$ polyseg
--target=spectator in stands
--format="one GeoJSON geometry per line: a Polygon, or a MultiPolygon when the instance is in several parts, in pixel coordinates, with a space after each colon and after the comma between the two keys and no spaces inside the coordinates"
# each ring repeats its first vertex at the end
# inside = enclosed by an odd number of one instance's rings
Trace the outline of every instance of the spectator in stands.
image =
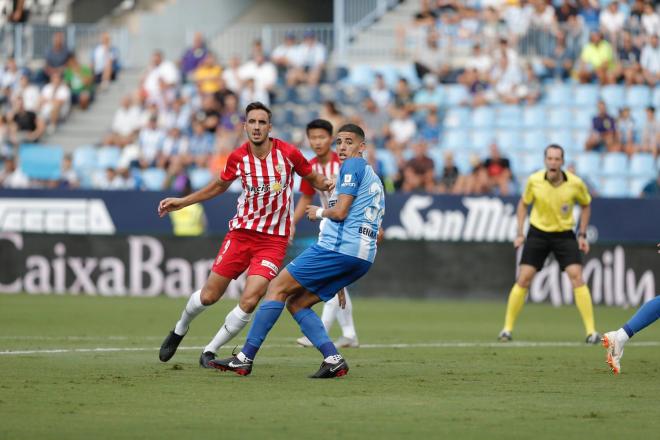
{"type": "Polygon", "coordinates": [[[29,77],[26,73],[20,76],[18,87],[13,90],[12,99],[19,97],[22,97],[24,108],[29,111],[38,112],[39,110],[41,98],[39,87],[34,84],[30,83],[29,77]]]}
{"type": "Polygon", "coordinates": [[[39,140],[43,134],[46,128],[45,121],[33,111],[25,109],[22,97],[19,96],[15,98],[12,110],[8,113],[7,118],[9,122],[10,132],[10,136],[13,144],[19,144],[25,141],[30,142],[35,142],[39,140]]]}
{"type": "Polygon", "coordinates": [[[113,181],[115,181],[116,173],[115,169],[111,167],[107,167],[103,172],[95,172],[92,176],[92,188],[100,190],[118,189],[113,186],[113,181]]]}
{"type": "Polygon", "coordinates": [[[163,189],[174,191],[181,194],[186,188],[190,186],[190,180],[182,159],[180,157],[174,156],[170,161],[167,169],[167,173],[163,189]]]}
{"type": "Polygon", "coordinates": [[[598,103],[598,112],[592,121],[592,130],[586,142],[585,146],[586,150],[595,150],[600,151],[604,149],[608,151],[617,151],[618,147],[617,137],[617,130],[616,123],[613,117],[608,114],[605,102],[601,100],[598,103]]]}
{"type": "Polygon", "coordinates": [[[245,108],[249,103],[258,101],[263,103],[264,105],[269,106],[270,104],[270,97],[267,91],[262,88],[258,88],[255,82],[255,78],[248,78],[243,89],[240,93],[240,107],[245,108]]]}
{"type": "Polygon", "coordinates": [[[481,44],[477,43],[472,46],[472,52],[468,60],[466,60],[465,67],[466,71],[472,69],[479,75],[487,75],[491,70],[493,66],[493,60],[492,56],[483,50],[481,44]]]}
{"type": "Polygon", "coordinates": [[[92,53],[92,68],[94,75],[94,80],[95,84],[100,84],[101,88],[106,88],[110,82],[115,80],[120,69],[119,54],[118,49],[114,46],[112,46],[110,36],[106,31],[101,36],[100,44],[95,47],[92,53]]]}
{"type": "Polygon", "coordinates": [[[235,93],[239,93],[242,86],[242,82],[240,74],[240,70],[241,62],[239,56],[232,56],[229,61],[229,66],[223,71],[222,78],[227,89],[235,93]]]}
{"type": "Polygon", "coordinates": [[[525,101],[529,105],[535,105],[541,97],[542,89],[542,85],[531,63],[527,63],[523,69],[523,81],[521,85],[518,89],[518,95],[520,99],[525,101]]]}
{"type": "Polygon", "coordinates": [[[419,127],[419,136],[431,145],[437,145],[439,141],[441,129],[441,126],[437,110],[433,109],[428,111],[425,118],[421,123],[419,127]]]}
{"type": "Polygon", "coordinates": [[[115,145],[124,146],[131,142],[135,138],[135,133],[140,127],[140,116],[141,112],[139,106],[134,103],[131,95],[127,94],[122,98],[120,108],[117,109],[114,115],[112,125],[112,131],[116,140],[112,141],[115,145]]]}
{"type": "Polygon", "coordinates": [[[600,24],[599,20],[599,16],[600,12],[598,0],[580,0],[579,5],[578,14],[587,29],[592,32],[597,30],[600,24]]]}
{"type": "Polygon", "coordinates": [[[648,198],[660,198],[660,172],[657,177],[653,180],[646,184],[642,190],[641,197],[648,198]]]}
{"type": "Polygon", "coordinates": [[[215,132],[220,122],[221,117],[220,104],[214,95],[207,95],[202,98],[202,105],[198,112],[196,112],[195,117],[198,121],[201,121],[205,130],[212,134],[215,132]]]}
{"type": "Polygon", "coordinates": [[[77,173],[73,167],[71,154],[67,154],[63,157],[62,164],[61,176],[56,185],[61,188],[72,189],[78,188],[80,185],[80,179],[77,173]]]}
{"type": "Polygon", "coordinates": [[[566,24],[569,20],[577,18],[578,10],[573,0],[562,0],[561,4],[556,7],[555,13],[558,23],[562,26],[566,24]]]}
{"type": "Polygon", "coordinates": [[[196,71],[206,58],[209,52],[206,45],[204,38],[201,32],[196,32],[193,37],[193,41],[192,46],[185,51],[180,61],[182,75],[184,79],[188,79],[191,74],[196,71]]]}
{"type": "Polygon", "coordinates": [[[537,53],[541,53],[548,44],[552,40],[552,36],[556,35],[558,30],[555,13],[555,9],[546,0],[531,0],[531,12],[529,16],[529,28],[527,34],[528,43],[534,47],[537,53]]]}
{"type": "Polygon", "coordinates": [[[320,118],[329,121],[335,129],[335,130],[345,124],[346,119],[344,115],[337,107],[336,102],[329,100],[324,102],[320,112],[320,118]]]}
{"type": "Polygon", "coordinates": [[[204,129],[203,121],[196,119],[194,119],[192,123],[192,134],[189,139],[188,153],[185,157],[185,163],[188,165],[195,164],[201,167],[206,167],[209,159],[214,149],[214,136],[204,129]]]}
{"type": "Polygon", "coordinates": [[[575,52],[572,47],[567,46],[566,41],[565,33],[559,33],[556,39],[552,54],[542,60],[544,66],[548,73],[547,75],[563,81],[567,80],[570,76],[576,56],[575,52]]]}
{"type": "Polygon", "coordinates": [[[660,35],[660,15],[655,11],[654,6],[652,2],[646,1],[643,7],[643,12],[640,19],[642,29],[645,35],[660,35]]]}
{"type": "Polygon", "coordinates": [[[367,139],[370,139],[377,148],[384,148],[385,144],[386,131],[388,123],[388,116],[385,107],[378,106],[374,100],[369,96],[364,99],[362,104],[362,108],[359,114],[367,139]]]}
{"type": "Polygon", "coordinates": [[[93,99],[94,95],[94,77],[90,67],[79,63],[75,55],[71,55],[66,69],[64,72],[64,80],[70,89],[71,93],[71,103],[79,105],[81,110],[86,110],[93,99]]]}
{"type": "Polygon", "coordinates": [[[418,78],[422,79],[428,73],[434,74],[443,79],[449,75],[450,70],[446,63],[447,57],[438,45],[439,34],[434,29],[430,29],[428,32],[423,44],[416,52],[414,64],[418,78]]]}
{"type": "Polygon", "coordinates": [[[620,8],[617,0],[614,0],[609,3],[605,9],[601,11],[599,18],[600,30],[606,35],[608,40],[616,47],[620,41],[620,37],[625,25],[626,20],[626,16],[620,8]]]}
{"type": "Polygon", "coordinates": [[[428,146],[425,140],[418,139],[413,144],[413,148],[414,156],[406,162],[403,168],[403,175],[402,190],[405,192],[418,191],[435,192],[434,167],[434,162],[428,155],[428,146]]]}
{"type": "Polygon", "coordinates": [[[512,178],[512,174],[509,159],[501,155],[497,144],[493,142],[489,147],[489,155],[483,163],[483,165],[487,173],[490,192],[495,192],[500,195],[505,196],[510,194],[510,187],[512,178]]]}
{"type": "Polygon", "coordinates": [[[577,68],[577,73],[579,80],[583,83],[591,82],[595,77],[602,84],[608,84],[613,82],[614,57],[612,47],[609,42],[603,39],[602,35],[598,30],[590,33],[589,43],[585,45],[582,50],[577,68]]]}
{"type": "Polygon", "coordinates": [[[54,132],[56,126],[67,117],[70,109],[71,101],[71,92],[69,88],[62,79],[62,74],[58,71],[53,71],[50,77],[50,82],[44,86],[41,92],[40,114],[46,123],[48,132],[54,132]]]}
{"type": "Polygon", "coordinates": [[[643,81],[642,69],[640,63],[641,54],[639,48],[634,45],[632,35],[628,32],[623,32],[621,39],[622,40],[622,44],[618,51],[618,63],[615,70],[614,77],[618,80],[623,79],[626,85],[641,84],[643,81]]]}
{"type": "Polygon", "coordinates": [[[394,100],[393,102],[395,107],[405,107],[409,111],[413,111],[413,92],[407,79],[403,77],[400,77],[397,82],[394,92],[394,100]]]}
{"type": "Polygon", "coordinates": [[[630,155],[636,150],[635,145],[636,129],[634,120],[632,119],[629,107],[622,107],[619,111],[619,115],[616,122],[617,131],[619,138],[619,143],[622,150],[630,155]]]}
{"type": "Polygon", "coordinates": [[[253,79],[258,90],[264,90],[269,93],[273,92],[275,86],[277,81],[277,70],[274,64],[266,59],[263,53],[257,52],[253,59],[243,64],[240,68],[239,73],[241,81],[245,83],[248,79],[253,79]]]}
{"type": "Polygon", "coordinates": [[[655,109],[652,105],[646,108],[646,120],[643,127],[640,145],[640,150],[643,152],[647,152],[657,156],[660,152],[660,121],[657,121],[655,113],[655,109]]]}
{"type": "Polygon", "coordinates": [[[148,102],[155,102],[161,107],[175,98],[174,88],[179,84],[179,72],[174,63],[168,60],[164,60],[162,52],[159,50],[154,51],[150,65],[142,81],[142,87],[147,98],[148,102]]]}
{"type": "Polygon", "coordinates": [[[10,128],[6,115],[0,113],[0,161],[4,160],[4,158],[12,156],[16,154],[17,152],[12,144],[10,128]]]}
{"type": "Polygon", "coordinates": [[[464,176],[461,176],[459,171],[455,164],[453,152],[449,151],[445,151],[443,158],[443,169],[438,183],[437,192],[444,194],[446,193],[451,194],[459,194],[465,192],[465,180],[464,176]]]}
{"type": "Polygon", "coordinates": [[[4,66],[0,72],[0,105],[7,103],[11,100],[12,93],[15,88],[18,87],[21,75],[14,58],[8,57],[4,66]]]}
{"type": "Polygon", "coordinates": [[[278,76],[281,78],[285,78],[287,70],[292,65],[295,60],[297,48],[297,44],[295,34],[288,32],[285,36],[283,43],[277,46],[271,54],[271,59],[278,71],[278,76]]]}
{"type": "Polygon", "coordinates": [[[417,134],[417,128],[413,119],[411,118],[410,113],[406,106],[399,105],[394,108],[392,112],[393,117],[389,125],[388,132],[389,142],[388,140],[387,147],[395,153],[395,155],[400,155],[406,148],[408,144],[417,134]]]}
{"type": "Polygon", "coordinates": [[[8,157],[4,162],[2,170],[0,172],[0,187],[17,189],[22,188],[28,188],[30,185],[30,180],[17,165],[16,160],[12,157],[8,157]]]}
{"type": "Polygon", "coordinates": [[[189,107],[182,98],[178,98],[169,106],[163,111],[159,113],[159,119],[158,126],[166,130],[170,130],[172,128],[177,128],[182,131],[187,130],[190,125],[191,112],[189,107]]]}
{"type": "Polygon", "coordinates": [[[141,129],[138,137],[139,155],[139,164],[142,169],[153,166],[162,149],[163,142],[165,137],[164,131],[157,126],[158,119],[158,115],[152,115],[149,120],[147,126],[141,129]]]}
{"type": "Polygon", "coordinates": [[[383,76],[380,72],[375,74],[375,79],[372,86],[369,91],[370,96],[373,101],[382,109],[388,108],[392,100],[392,93],[387,86],[383,76]]]}
{"type": "Polygon", "coordinates": [[[421,122],[429,112],[433,111],[434,112],[439,110],[443,100],[442,91],[439,89],[437,77],[433,74],[428,73],[423,77],[423,87],[421,88],[415,93],[413,101],[413,106],[417,120],[421,122]]]}
{"type": "Polygon", "coordinates": [[[47,51],[45,57],[46,65],[44,69],[45,76],[42,80],[47,81],[53,73],[57,73],[62,74],[70,57],[71,53],[65,43],[64,33],[58,31],[53,34],[52,45],[47,51]]]}
{"type": "Polygon", "coordinates": [[[314,86],[319,83],[326,61],[327,55],[325,46],[321,43],[317,41],[314,32],[310,31],[306,31],[304,35],[304,40],[298,46],[292,67],[287,71],[287,85],[292,86],[303,83],[314,86]]]}
{"type": "Polygon", "coordinates": [[[522,86],[523,80],[523,73],[519,65],[517,56],[514,58],[507,56],[500,56],[491,73],[492,88],[486,95],[490,102],[500,101],[507,104],[518,104],[520,100],[524,97],[525,90],[522,86]]]}
{"type": "Polygon", "coordinates": [[[193,71],[188,73],[187,76],[196,83],[198,92],[202,95],[211,95],[219,92],[224,86],[222,78],[222,68],[216,61],[215,57],[212,53],[207,52],[205,57],[198,63],[198,67],[193,71]]]}
{"type": "Polygon", "coordinates": [[[173,127],[168,130],[167,135],[164,139],[160,153],[157,162],[157,167],[167,169],[173,158],[179,156],[184,157],[187,155],[189,148],[189,141],[187,137],[183,136],[180,129],[176,127],[173,127]]]}
{"type": "Polygon", "coordinates": [[[132,190],[139,189],[140,186],[137,181],[135,176],[132,174],[130,169],[126,167],[119,167],[114,171],[114,175],[109,185],[109,189],[118,190],[132,190]]]}
{"type": "Polygon", "coordinates": [[[660,47],[658,35],[652,35],[649,42],[644,46],[641,52],[641,58],[640,62],[645,82],[650,86],[655,86],[660,79],[660,47]]]}

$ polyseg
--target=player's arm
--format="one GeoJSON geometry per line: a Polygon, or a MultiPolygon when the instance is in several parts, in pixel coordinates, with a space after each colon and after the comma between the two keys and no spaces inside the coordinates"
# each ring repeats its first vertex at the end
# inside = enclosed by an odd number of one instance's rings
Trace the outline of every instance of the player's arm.
{"type": "Polygon", "coordinates": [[[514,241],[514,247],[517,248],[523,244],[525,240],[524,231],[524,226],[528,211],[529,205],[525,203],[522,196],[517,206],[516,214],[517,220],[517,232],[516,237],[514,241]]]}
{"type": "Polygon", "coordinates": [[[218,195],[223,193],[228,189],[232,182],[218,178],[203,188],[184,197],[180,198],[166,198],[159,203],[158,210],[159,217],[163,217],[166,213],[178,210],[190,205],[208,200],[218,195]]]}
{"type": "Polygon", "coordinates": [[[347,217],[355,196],[348,194],[339,194],[337,202],[333,207],[325,209],[310,204],[306,209],[307,215],[310,220],[319,220],[322,218],[328,218],[335,221],[341,222],[347,217]]]}
{"type": "Polygon", "coordinates": [[[578,241],[579,249],[583,251],[586,254],[590,251],[590,246],[587,240],[587,234],[586,234],[591,214],[591,208],[590,204],[581,206],[580,220],[579,224],[578,241]]]}
{"type": "Polygon", "coordinates": [[[334,181],[317,172],[313,170],[303,177],[306,181],[310,183],[313,187],[321,191],[331,191],[334,189],[335,185],[334,181]]]}

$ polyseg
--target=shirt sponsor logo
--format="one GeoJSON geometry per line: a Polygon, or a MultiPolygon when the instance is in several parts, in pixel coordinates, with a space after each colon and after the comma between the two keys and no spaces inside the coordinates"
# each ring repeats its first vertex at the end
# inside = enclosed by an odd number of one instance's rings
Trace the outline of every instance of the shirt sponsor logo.
{"type": "Polygon", "coordinates": [[[259,194],[263,194],[271,192],[280,192],[284,189],[288,187],[288,182],[282,183],[280,181],[276,181],[271,184],[265,183],[261,185],[255,186],[248,184],[245,185],[246,192],[250,193],[259,194]]]}
{"type": "Polygon", "coordinates": [[[358,233],[362,235],[366,236],[372,239],[374,239],[377,237],[377,233],[370,228],[364,226],[360,226],[358,230],[358,233]]]}
{"type": "Polygon", "coordinates": [[[347,174],[345,175],[341,186],[344,187],[354,187],[356,186],[355,182],[352,181],[352,176],[351,174],[347,174]]]}

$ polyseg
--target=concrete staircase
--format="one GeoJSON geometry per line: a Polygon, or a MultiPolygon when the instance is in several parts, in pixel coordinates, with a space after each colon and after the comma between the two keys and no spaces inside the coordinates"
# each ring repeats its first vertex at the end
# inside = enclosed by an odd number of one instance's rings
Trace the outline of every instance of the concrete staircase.
{"type": "Polygon", "coordinates": [[[68,153],[79,146],[94,144],[100,142],[103,136],[109,131],[115,111],[119,108],[121,99],[125,94],[133,92],[137,89],[142,71],[138,70],[125,70],[119,73],[119,78],[105,91],[97,92],[95,100],[87,111],[82,111],[76,108],[72,112],[67,120],[52,135],[48,135],[41,139],[43,143],[62,146],[68,153]]]}

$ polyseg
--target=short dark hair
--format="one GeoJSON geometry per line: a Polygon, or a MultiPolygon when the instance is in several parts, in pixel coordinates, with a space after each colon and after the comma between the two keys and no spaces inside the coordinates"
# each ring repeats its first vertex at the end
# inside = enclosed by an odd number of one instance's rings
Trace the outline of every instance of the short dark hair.
{"type": "Polygon", "coordinates": [[[647,105],[646,110],[651,112],[654,113],[655,113],[655,107],[653,106],[648,106],[647,105]]]}
{"type": "Polygon", "coordinates": [[[356,134],[360,139],[362,142],[365,138],[365,134],[362,128],[355,124],[349,123],[340,127],[340,128],[337,133],[344,132],[348,132],[356,134]]]}
{"type": "Polygon", "coordinates": [[[333,133],[333,128],[332,124],[328,121],[324,119],[315,119],[307,124],[306,129],[307,134],[312,129],[322,129],[326,131],[331,137],[333,133]]]}
{"type": "Polygon", "coordinates": [[[265,105],[259,101],[255,101],[248,104],[246,108],[245,113],[246,118],[247,120],[247,116],[251,111],[256,110],[262,110],[266,112],[268,116],[269,121],[269,123],[272,117],[272,113],[270,109],[265,105]]]}
{"type": "Polygon", "coordinates": [[[562,159],[564,159],[564,150],[560,145],[556,144],[551,144],[547,146],[544,151],[544,157],[548,156],[547,155],[547,152],[551,149],[556,149],[560,150],[562,159]]]}

